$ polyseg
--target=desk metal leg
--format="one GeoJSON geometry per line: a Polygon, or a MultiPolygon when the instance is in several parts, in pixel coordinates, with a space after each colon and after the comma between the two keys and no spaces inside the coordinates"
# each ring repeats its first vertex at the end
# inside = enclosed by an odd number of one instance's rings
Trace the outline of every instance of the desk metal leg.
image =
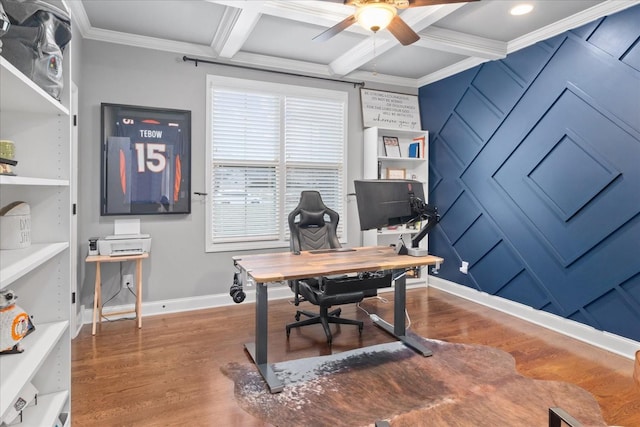
{"type": "Polygon", "coordinates": [[[252,358],[262,376],[268,385],[271,393],[278,393],[282,391],[284,386],[280,380],[275,374],[270,364],[267,363],[268,317],[268,296],[266,283],[256,283],[256,306],[255,329],[255,343],[246,343],[245,347],[252,358]]]}
{"type": "Polygon", "coordinates": [[[406,296],[406,274],[403,274],[395,280],[394,301],[394,326],[381,319],[374,321],[375,324],[394,336],[405,344],[412,348],[426,357],[432,355],[432,352],[423,345],[423,344],[412,337],[406,335],[405,320],[406,296]]]}
{"type": "MultiPolygon", "coordinates": [[[[96,323],[98,316],[98,311],[101,306],[101,277],[100,262],[96,262],[96,274],[94,290],[94,299],[93,316],[92,335],[96,335],[96,323]]],[[[101,315],[100,318],[101,321],[101,315]]]]}

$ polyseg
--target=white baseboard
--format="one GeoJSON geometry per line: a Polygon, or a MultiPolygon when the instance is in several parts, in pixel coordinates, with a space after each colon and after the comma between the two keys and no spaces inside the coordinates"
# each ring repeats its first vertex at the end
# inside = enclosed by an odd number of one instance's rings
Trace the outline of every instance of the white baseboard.
{"type": "Polygon", "coordinates": [[[73,335],[72,334],[72,339],[76,337],[79,333],[84,323],[85,307],[85,305],[81,305],[79,311],[74,315],[76,316],[75,323],[75,331],[71,331],[73,335]]]}
{"type": "MultiPolygon", "coordinates": [[[[150,302],[142,302],[142,308],[143,317],[211,308],[233,305],[235,304],[228,293],[223,294],[217,294],[150,302]]],[[[289,298],[293,295],[288,286],[275,286],[269,288],[269,300],[289,298]]],[[[107,307],[103,307],[103,313],[106,317],[112,312],[134,310],[134,304],[107,307]]],[[[255,302],[256,290],[245,287],[244,289],[246,297],[242,304],[255,302]]],[[[84,311],[83,324],[92,324],[93,307],[84,311]]],[[[133,314],[123,314],[109,317],[112,320],[129,317],[133,314]]]]}
{"type": "Polygon", "coordinates": [[[572,320],[540,310],[497,296],[492,295],[443,279],[433,276],[429,276],[429,286],[516,317],[557,332],[630,359],[635,359],[635,354],[640,348],[640,342],[594,328],[572,320]]]}
{"type": "MultiPolygon", "coordinates": [[[[142,308],[143,317],[156,315],[173,313],[235,305],[229,294],[218,294],[151,302],[142,302],[142,308]]],[[[270,286],[268,292],[269,296],[269,300],[286,299],[292,299],[293,296],[290,288],[284,284],[277,286],[270,286]]],[[[108,316],[111,320],[115,320],[133,316],[133,313],[110,316],[109,313],[135,310],[133,304],[122,305],[103,308],[103,315],[108,316]]],[[[255,288],[248,288],[246,285],[244,289],[246,297],[242,304],[255,302],[256,296],[255,288]]],[[[92,324],[93,307],[84,310],[82,316],[82,324],[92,324]]],[[[422,288],[426,287],[426,281],[422,281],[407,285],[406,289],[422,288]]],[[[379,289],[379,293],[391,292],[394,288],[379,289]]]]}

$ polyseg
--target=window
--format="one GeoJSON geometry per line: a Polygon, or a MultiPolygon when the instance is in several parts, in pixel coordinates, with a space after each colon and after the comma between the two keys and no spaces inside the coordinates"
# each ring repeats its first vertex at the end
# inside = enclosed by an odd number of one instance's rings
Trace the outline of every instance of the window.
{"type": "Polygon", "coordinates": [[[344,201],[346,190],[345,178],[347,117],[347,92],[336,91],[216,76],[207,76],[207,225],[207,251],[226,251],[265,248],[288,247],[289,232],[286,215],[298,204],[301,190],[316,190],[320,192],[325,203],[340,214],[339,237],[346,234],[344,201]]]}

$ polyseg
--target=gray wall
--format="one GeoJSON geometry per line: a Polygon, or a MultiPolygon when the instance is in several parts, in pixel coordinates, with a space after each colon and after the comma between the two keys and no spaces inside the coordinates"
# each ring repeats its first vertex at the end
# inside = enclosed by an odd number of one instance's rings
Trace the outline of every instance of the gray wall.
{"type": "MultiPolygon", "coordinates": [[[[101,217],[99,206],[100,184],[100,106],[102,102],[190,110],[192,114],[192,191],[206,191],[205,178],[205,131],[206,74],[213,74],[339,90],[349,91],[349,126],[347,183],[349,192],[353,193],[353,180],[362,177],[362,122],[358,89],[352,85],[214,65],[201,64],[197,67],[182,60],[182,55],[87,40],[83,40],[81,56],[79,171],[79,263],[78,286],[82,303],[88,308],[92,305],[95,274],[95,265],[87,266],[83,261],[87,253],[88,237],[112,235],[114,219],[123,217],[101,217]]],[[[143,263],[143,302],[150,302],[227,293],[234,271],[231,257],[239,253],[205,253],[205,199],[200,196],[192,196],[192,214],[176,216],[141,216],[141,231],[152,236],[151,258],[143,263]]],[[[120,262],[103,266],[103,302],[119,291],[120,262]]],[[[348,246],[358,246],[361,242],[355,198],[347,197],[348,246]]],[[[133,303],[132,295],[122,292],[107,305],[133,303]]],[[[416,94],[418,89],[392,87],[376,85],[376,89],[416,94]]],[[[122,262],[123,273],[133,273],[133,266],[122,262]]]]}

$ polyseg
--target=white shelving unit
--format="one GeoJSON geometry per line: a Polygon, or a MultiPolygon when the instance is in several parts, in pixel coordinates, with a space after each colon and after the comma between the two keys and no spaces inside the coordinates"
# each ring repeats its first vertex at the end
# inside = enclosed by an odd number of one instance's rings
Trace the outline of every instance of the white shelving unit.
{"type": "MultiPolygon", "coordinates": [[[[428,132],[419,130],[388,129],[386,128],[372,127],[364,129],[364,152],[363,157],[364,161],[363,174],[363,179],[387,179],[389,169],[404,170],[406,179],[413,179],[422,183],[424,187],[425,197],[428,197],[428,132]],[[397,137],[399,142],[401,157],[390,157],[386,156],[383,140],[384,136],[397,137]],[[419,158],[409,157],[409,145],[424,137],[424,147],[419,158]]],[[[363,246],[386,246],[397,243],[401,237],[406,243],[410,245],[412,235],[419,231],[402,227],[394,229],[368,230],[363,232],[363,246]]],[[[406,284],[411,285],[425,282],[425,278],[415,279],[409,278],[406,284]]],[[[420,243],[421,247],[427,248],[427,236],[420,243]]],[[[422,272],[421,277],[422,276],[427,272],[422,272]]]]}
{"type": "Polygon", "coordinates": [[[72,239],[71,167],[72,169],[70,99],[70,47],[68,45],[63,64],[65,75],[64,89],[61,102],[50,96],[4,58],[0,56],[0,139],[8,139],[15,143],[17,166],[12,168],[18,176],[0,176],[0,207],[15,201],[23,201],[29,204],[31,212],[31,244],[28,248],[15,250],[0,250],[0,290],[13,290],[18,297],[17,304],[31,316],[36,329],[22,341],[23,353],[0,356],[0,419],[4,416],[26,384],[31,382],[38,391],[37,405],[31,404],[23,410],[21,426],[53,426],[62,417],[66,425],[70,425],[71,351],[71,335],[69,327],[72,310],[71,295],[71,248],[77,244],[72,239]]]}

